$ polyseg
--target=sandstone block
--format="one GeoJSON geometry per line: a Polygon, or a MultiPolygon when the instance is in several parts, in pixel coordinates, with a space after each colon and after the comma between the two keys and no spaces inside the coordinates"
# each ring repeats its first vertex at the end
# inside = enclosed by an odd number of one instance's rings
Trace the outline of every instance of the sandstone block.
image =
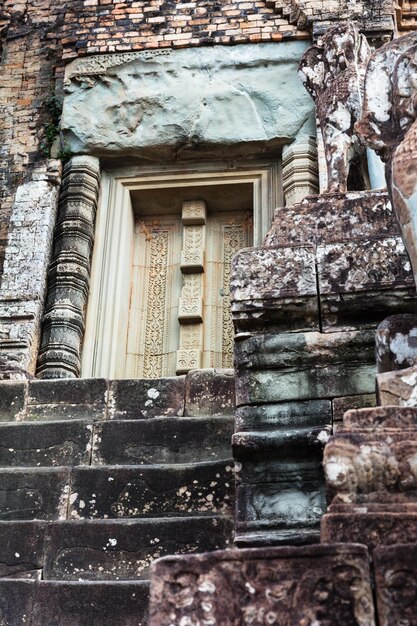
{"type": "Polygon", "coordinates": [[[310,196],[301,202],[292,206],[280,207],[275,210],[272,226],[264,241],[264,245],[268,246],[311,245],[316,246],[320,245],[347,242],[357,239],[399,236],[400,230],[386,192],[365,192],[350,192],[346,194],[328,194],[320,196],[310,196]]]}
{"type": "Polygon", "coordinates": [[[88,518],[144,517],[155,515],[202,513],[229,513],[233,497],[233,473],[230,463],[218,461],[186,465],[126,467],[74,468],[69,519],[88,518]]]}
{"type": "Polygon", "coordinates": [[[45,542],[45,562],[43,576],[45,580],[91,581],[105,580],[109,581],[147,579],[149,574],[149,565],[155,559],[165,555],[208,551],[225,548],[231,540],[232,530],[232,522],[229,518],[209,517],[167,518],[155,520],[131,520],[127,522],[107,520],[89,521],[74,521],[49,525],[45,542]]]}
{"type": "Polygon", "coordinates": [[[335,424],[341,424],[345,413],[352,410],[375,406],[376,402],[376,397],[374,393],[370,394],[365,394],[341,397],[332,399],[333,419],[335,424]]]}
{"type": "Polygon", "coordinates": [[[313,426],[325,426],[332,423],[331,401],[327,400],[306,400],[298,401],[277,403],[255,406],[242,406],[236,409],[236,432],[255,431],[262,431],[270,429],[274,430],[282,428],[285,431],[293,428],[313,426]]]}
{"type": "Polygon", "coordinates": [[[165,626],[210,620],[214,624],[232,623],[240,624],[263,620],[267,623],[307,624],[326,620],[327,625],[370,626],[375,625],[367,552],[363,546],[354,545],[336,546],[314,546],[299,548],[276,548],[219,552],[209,555],[166,557],[156,562],[152,567],[151,581],[150,626],[165,626]]]}
{"type": "Polygon", "coordinates": [[[261,146],[278,147],[295,137],[312,112],[313,104],[297,78],[296,66],[307,45],[301,41],[293,41],[283,46],[265,42],[260,49],[258,45],[216,46],[178,50],[147,50],[78,60],[68,68],[66,75],[66,95],[62,123],[65,143],[73,153],[102,154],[124,151],[140,153],[143,157],[164,160],[175,159],[179,145],[183,156],[212,155],[214,149],[220,145],[233,154],[259,152],[261,146]],[[297,106],[287,107],[288,98],[292,98],[297,106]],[[91,118],[92,109],[96,115],[91,118]]]}
{"type": "Polygon", "coordinates": [[[86,419],[102,419],[106,417],[107,411],[107,381],[103,379],[60,379],[58,380],[37,380],[29,382],[26,419],[33,420],[86,419]]]}
{"type": "Polygon", "coordinates": [[[354,328],[369,327],[381,322],[388,314],[413,312],[415,305],[414,281],[409,260],[402,241],[401,237],[387,237],[377,239],[352,241],[317,246],[318,278],[323,329],[327,332],[341,327],[354,328]]]}
{"type": "Polygon", "coordinates": [[[205,418],[154,418],[150,420],[113,420],[96,424],[94,434],[94,442],[92,460],[93,465],[109,465],[114,464],[125,465],[163,463],[189,463],[231,458],[231,437],[233,433],[234,421],[232,417],[228,418],[217,417],[205,418]]]}
{"type": "Polygon", "coordinates": [[[12,421],[21,419],[25,411],[27,387],[27,382],[9,381],[2,381],[0,384],[0,421],[12,421]]]}
{"type": "MultiPolygon", "coordinates": [[[[44,539],[46,527],[46,522],[22,521],[7,522],[3,521],[0,525],[0,578],[4,577],[18,579],[40,579],[42,572],[44,556],[44,539]]],[[[0,604],[2,611],[4,606],[0,604]]]]}
{"type": "Polygon", "coordinates": [[[374,561],[376,592],[376,600],[380,626],[396,626],[400,624],[407,624],[414,626],[417,622],[417,601],[416,590],[417,568],[417,548],[414,537],[413,543],[398,545],[377,547],[374,552],[374,561]]]}
{"type": "Polygon", "coordinates": [[[111,382],[109,394],[109,419],[139,419],[157,416],[180,416],[184,414],[185,375],[176,377],[156,379],[116,380],[111,382]]]}
{"type": "Polygon", "coordinates": [[[77,582],[39,581],[34,588],[34,605],[32,619],[34,624],[64,624],[82,626],[91,626],[95,624],[102,626],[145,626],[147,622],[148,590],[148,583],[144,581],[130,582],[77,582]]]}
{"type": "Polygon", "coordinates": [[[238,331],[244,331],[253,328],[260,330],[269,326],[281,332],[290,330],[319,329],[315,260],[312,247],[267,248],[253,248],[239,251],[232,262],[231,290],[232,314],[238,331]]]}
{"type": "Polygon", "coordinates": [[[382,429],[378,431],[350,431],[338,430],[336,434],[325,447],[323,461],[328,493],[330,502],[334,498],[342,502],[356,502],[358,494],[362,494],[366,501],[366,496],[381,492],[390,494],[408,492],[412,498],[417,489],[417,476],[414,459],[417,452],[417,430],[386,430],[382,429]]]}
{"type": "Polygon", "coordinates": [[[191,416],[208,415],[233,415],[235,411],[235,379],[234,370],[230,369],[204,369],[200,370],[194,370],[188,373],[185,380],[185,415],[191,416]]]}
{"type": "Polygon", "coordinates": [[[0,514],[2,520],[25,520],[34,519],[45,520],[66,519],[70,476],[70,470],[63,468],[13,468],[0,470],[0,514]]]}
{"type": "Polygon", "coordinates": [[[388,429],[410,430],[417,429],[417,408],[408,407],[384,406],[380,407],[365,408],[346,412],[343,419],[343,427],[347,430],[375,430],[382,431],[388,429]]]}
{"type": "Polygon", "coordinates": [[[88,465],[90,461],[92,442],[92,423],[80,420],[65,422],[61,421],[55,422],[0,424],[0,467],[17,466],[45,466],[88,465]]]}
{"type": "Polygon", "coordinates": [[[385,406],[415,407],[417,404],[417,365],[404,369],[398,371],[381,373],[377,377],[377,394],[378,404],[385,406]]]}
{"type": "Polygon", "coordinates": [[[371,553],[379,546],[401,544],[414,542],[417,534],[417,513],[396,512],[385,512],[359,513],[351,511],[344,514],[338,513],[329,513],[323,516],[321,522],[321,543],[361,543],[366,545],[371,553]]]}

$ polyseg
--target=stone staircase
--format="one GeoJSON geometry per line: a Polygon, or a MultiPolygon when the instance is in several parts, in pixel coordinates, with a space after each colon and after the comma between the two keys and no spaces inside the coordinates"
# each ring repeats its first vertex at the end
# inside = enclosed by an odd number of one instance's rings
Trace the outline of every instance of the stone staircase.
{"type": "Polygon", "coordinates": [[[0,626],[143,626],[147,621],[149,567],[152,561],[164,555],[211,551],[227,547],[232,539],[233,478],[230,441],[233,430],[234,380],[229,372],[206,370],[171,379],[123,381],[89,380],[0,382],[0,626]]]}

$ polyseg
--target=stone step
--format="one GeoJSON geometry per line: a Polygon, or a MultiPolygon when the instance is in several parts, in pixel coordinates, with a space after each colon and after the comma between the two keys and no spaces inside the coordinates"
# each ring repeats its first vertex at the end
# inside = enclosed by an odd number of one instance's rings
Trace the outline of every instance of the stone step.
{"type": "Polygon", "coordinates": [[[190,417],[188,418],[156,418],[149,420],[112,421],[97,423],[94,429],[94,437],[92,461],[93,465],[106,465],[119,464],[128,465],[164,463],[188,463],[222,459],[226,460],[231,457],[231,439],[234,428],[234,417],[190,417]]]}
{"type": "Polygon", "coordinates": [[[7,626],[145,626],[147,622],[149,585],[146,581],[126,582],[73,582],[0,579],[0,610],[1,624],[7,626]]]}
{"type": "Polygon", "coordinates": [[[234,478],[232,461],[211,461],[209,462],[170,465],[81,467],[33,468],[22,467],[4,468],[0,470],[0,520],[27,520],[31,519],[56,520],[86,518],[110,518],[200,514],[231,514],[234,478]]]}
{"type": "Polygon", "coordinates": [[[76,465],[126,465],[199,462],[220,459],[227,459],[231,457],[231,438],[234,426],[233,417],[193,417],[183,418],[173,417],[165,418],[161,417],[148,420],[120,420],[100,422],[81,420],[0,423],[0,467],[36,467],[76,465]]]}
{"type": "Polygon", "coordinates": [[[104,518],[137,517],[172,515],[187,515],[195,513],[212,514],[232,514],[232,506],[234,478],[232,461],[213,461],[202,463],[168,465],[96,467],[84,468],[80,467],[73,470],[69,511],[68,515],[69,519],[86,518],[104,518]]]}
{"type": "Polygon", "coordinates": [[[91,458],[93,431],[93,422],[85,420],[65,421],[25,422],[0,424],[0,467],[37,467],[79,465],[90,465],[91,458]]]}
{"type": "Polygon", "coordinates": [[[152,561],[162,556],[210,551],[225,548],[232,542],[232,520],[221,516],[196,517],[190,516],[186,518],[157,518],[142,520],[93,520],[50,522],[34,521],[20,521],[0,522],[0,577],[15,578],[76,581],[85,580],[128,580],[147,579],[149,566],[152,561]]]}
{"type": "Polygon", "coordinates": [[[211,415],[234,415],[235,405],[234,371],[226,369],[205,369],[192,371],[185,376],[180,376],[155,379],[134,379],[112,380],[95,378],[89,379],[68,379],[21,381],[0,381],[0,422],[79,419],[147,419],[158,416],[211,415]]]}

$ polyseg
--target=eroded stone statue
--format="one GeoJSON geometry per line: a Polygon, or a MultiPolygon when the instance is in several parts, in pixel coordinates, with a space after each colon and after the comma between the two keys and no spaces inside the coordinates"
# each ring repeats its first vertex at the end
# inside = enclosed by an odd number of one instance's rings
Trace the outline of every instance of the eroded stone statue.
{"type": "Polygon", "coordinates": [[[354,131],[355,122],[361,117],[365,72],[367,63],[371,53],[369,46],[365,38],[352,23],[344,23],[328,30],[323,37],[304,54],[299,67],[299,74],[307,90],[315,101],[317,114],[323,138],[328,178],[327,193],[346,193],[350,164],[353,159],[361,158],[365,163],[365,150],[354,131]]]}
{"type": "Polygon", "coordinates": [[[362,118],[356,125],[355,129],[368,146],[374,149],[386,163],[386,174],[390,196],[401,227],[404,240],[411,262],[415,280],[417,276],[417,98],[417,33],[414,32],[390,42],[374,52],[371,57],[366,72],[364,105],[362,118]]]}

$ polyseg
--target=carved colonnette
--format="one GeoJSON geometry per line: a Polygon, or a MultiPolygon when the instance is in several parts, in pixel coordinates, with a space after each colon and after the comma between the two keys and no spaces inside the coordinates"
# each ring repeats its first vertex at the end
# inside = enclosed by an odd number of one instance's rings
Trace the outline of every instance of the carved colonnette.
{"type": "Polygon", "coordinates": [[[37,372],[38,378],[55,378],[78,377],[80,373],[80,356],[85,324],[85,311],[89,291],[91,256],[94,237],[94,228],[99,189],[100,178],[99,161],[93,157],[73,157],[65,167],[60,198],[58,219],[55,230],[52,259],[48,276],[48,286],[37,372]]]}

